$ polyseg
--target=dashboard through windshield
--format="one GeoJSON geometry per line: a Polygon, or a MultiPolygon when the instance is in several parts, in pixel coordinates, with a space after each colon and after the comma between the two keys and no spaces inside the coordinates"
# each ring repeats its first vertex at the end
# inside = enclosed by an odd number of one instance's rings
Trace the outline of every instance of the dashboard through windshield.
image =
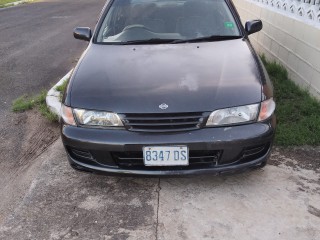
{"type": "Polygon", "coordinates": [[[176,43],[191,40],[211,41],[225,39],[233,39],[241,36],[239,29],[231,12],[227,4],[224,0],[187,0],[183,1],[179,0],[114,0],[105,17],[98,31],[97,43],[117,43],[121,44],[140,43],[176,43]]]}

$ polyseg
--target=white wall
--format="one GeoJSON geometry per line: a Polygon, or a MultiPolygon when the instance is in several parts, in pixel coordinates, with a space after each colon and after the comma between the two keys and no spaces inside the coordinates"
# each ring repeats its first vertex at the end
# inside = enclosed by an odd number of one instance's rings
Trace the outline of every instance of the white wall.
{"type": "Polygon", "coordinates": [[[320,26],[308,23],[297,18],[291,17],[286,14],[250,0],[233,0],[234,3],[239,13],[243,23],[248,20],[255,19],[261,19],[263,22],[263,30],[250,36],[251,41],[258,53],[264,53],[269,60],[275,60],[287,68],[290,78],[302,87],[308,89],[312,95],[313,95],[320,100],[320,26]]]}

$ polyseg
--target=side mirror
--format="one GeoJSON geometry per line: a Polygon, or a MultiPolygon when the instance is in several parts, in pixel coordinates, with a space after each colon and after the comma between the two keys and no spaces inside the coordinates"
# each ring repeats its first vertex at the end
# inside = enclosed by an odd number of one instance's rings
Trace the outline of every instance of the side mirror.
{"type": "Polygon", "coordinates": [[[92,33],[90,28],[84,27],[78,27],[74,29],[74,38],[86,41],[90,41],[91,37],[92,37],[92,33]]]}
{"type": "Polygon", "coordinates": [[[260,20],[254,20],[250,21],[247,21],[245,24],[245,29],[248,35],[255,33],[261,30],[263,26],[262,21],[260,20]]]}

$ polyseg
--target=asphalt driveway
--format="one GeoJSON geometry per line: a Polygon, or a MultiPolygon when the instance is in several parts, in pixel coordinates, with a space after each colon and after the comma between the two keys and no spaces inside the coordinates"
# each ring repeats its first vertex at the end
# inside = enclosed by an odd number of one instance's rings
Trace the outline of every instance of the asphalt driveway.
{"type": "Polygon", "coordinates": [[[10,8],[0,9],[0,131],[0,193],[2,197],[0,201],[0,223],[6,214],[12,210],[19,201],[32,178],[25,179],[21,175],[34,165],[34,159],[46,149],[58,136],[57,126],[53,126],[47,123],[38,115],[33,112],[16,114],[11,112],[11,104],[14,99],[26,94],[37,94],[44,89],[48,89],[70,70],[75,64],[87,44],[83,42],[75,40],[72,35],[73,29],[77,26],[94,26],[105,0],[45,0],[35,2],[31,4],[25,4],[10,8]]]}
{"type": "Polygon", "coordinates": [[[88,174],[75,171],[68,166],[61,140],[57,140],[40,158],[44,160],[28,192],[19,206],[0,228],[0,239],[225,239],[259,239],[318,240],[320,235],[320,182],[319,175],[320,169],[310,170],[300,167],[296,158],[285,156],[279,151],[274,151],[271,161],[273,165],[269,165],[263,170],[253,171],[232,176],[208,176],[181,178],[144,178],[110,177],[88,174]]]}

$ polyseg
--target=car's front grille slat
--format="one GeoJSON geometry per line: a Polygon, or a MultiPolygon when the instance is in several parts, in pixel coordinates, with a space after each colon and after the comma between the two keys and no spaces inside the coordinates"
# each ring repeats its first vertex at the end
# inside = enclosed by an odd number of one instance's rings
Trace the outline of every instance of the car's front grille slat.
{"type": "Polygon", "coordinates": [[[131,157],[133,158],[127,157],[119,157],[118,155],[118,159],[123,160],[138,160],[139,161],[143,159],[141,158],[137,158],[131,157]]]}
{"type": "Polygon", "coordinates": [[[195,130],[200,129],[208,116],[208,113],[201,113],[198,112],[194,113],[180,113],[148,114],[122,114],[122,117],[126,126],[128,130],[132,131],[145,132],[165,132],[184,131],[195,130]]]}
{"type": "Polygon", "coordinates": [[[195,119],[203,117],[202,115],[192,116],[173,116],[175,115],[169,116],[163,116],[159,115],[158,117],[140,117],[142,116],[134,117],[126,117],[127,120],[141,120],[143,121],[148,120],[152,121],[165,120],[179,120],[188,119],[192,118],[195,119]]]}
{"type": "Polygon", "coordinates": [[[196,157],[192,157],[192,159],[207,159],[215,157],[213,156],[200,156],[196,157]]]}
{"type": "Polygon", "coordinates": [[[159,122],[153,123],[130,123],[131,126],[163,126],[180,125],[195,125],[199,123],[198,121],[195,121],[191,122],[169,122],[163,123],[159,122]]]}
{"type": "Polygon", "coordinates": [[[196,130],[200,128],[198,127],[186,127],[184,128],[166,128],[168,129],[163,128],[159,129],[151,128],[150,129],[146,128],[129,128],[130,131],[141,132],[153,132],[157,133],[166,132],[172,132],[185,131],[196,130]]]}

